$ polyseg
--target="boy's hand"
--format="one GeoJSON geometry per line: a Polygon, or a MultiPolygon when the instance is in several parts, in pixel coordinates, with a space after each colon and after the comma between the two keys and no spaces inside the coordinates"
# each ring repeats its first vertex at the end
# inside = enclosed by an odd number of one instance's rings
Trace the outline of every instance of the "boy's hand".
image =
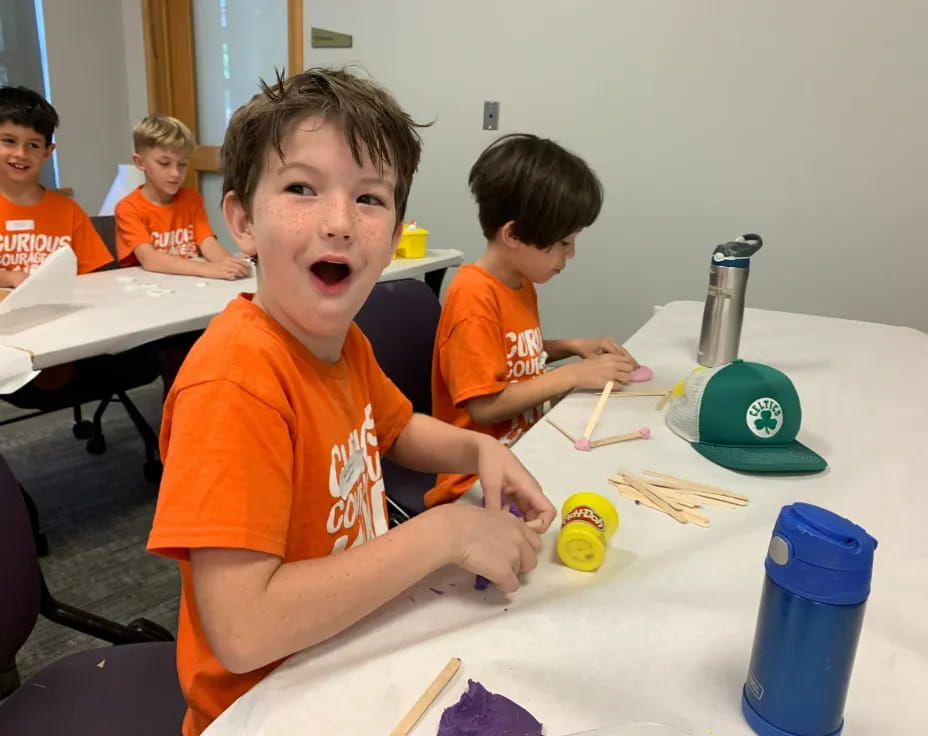
{"type": "Polygon", "coordinates": [[[523,514],[526,521],[538,521],[533,526],[539,532],[543,532],[550,526],[556,515],[556,510],[544,493],[536,480],[509,449],[488,436],[482,443],[478,452],[478,473],[484,496],[484,504],[488,510],[508,509],[509,502],[514,502],[523,514]]]}
{"type": "Polygon", "coordinates": [[[568,370],[573,372],[573,384],[576,388],[601,390],[608,381],[624,384],[629,382],[631,372],[638,366],[633,359],[613,353],[602,353],[565,366],[558,370],[568,370]]]}
{"type": "Polygon", "coordinates": [[[251,270],[250,265],[241,259],[230,257],[214,262],[208,262],[203,264],[203,269],[202,273],[203,277],[230,280],[235,280],[247,277],[251,275],[251,270]]]}
{"type": "Polygon", "coordinates": [[[639,364],[629,352],[612,338],[607,337],[605,338],[580,338],[575,341],[577,354],[582,358],[588,358],[604,354],[611,354],[626,358],[633,363],[633,369],[638,368],[639,364]]]}
{"type": "Polygon", "coordinates": [[[20,271],[5,271],[0,273],[0,286],[5,287],[17,287],[27,278],[28,273],[20,271]]]}
{"type": "Polygon", "coordinates": [[[533,569],[537,563],[537,553],[541,546],[541,539],[536,527],[519,519],[507,510],[483,508],[464,503],[457,503],[440,507],[427,513],[439,512],[447,515],[449,535],[453,538],[453,562],[469,572],[485,577],[498,586],[503,592],[512,593],[520,587],[519,574],[533,569]]]}

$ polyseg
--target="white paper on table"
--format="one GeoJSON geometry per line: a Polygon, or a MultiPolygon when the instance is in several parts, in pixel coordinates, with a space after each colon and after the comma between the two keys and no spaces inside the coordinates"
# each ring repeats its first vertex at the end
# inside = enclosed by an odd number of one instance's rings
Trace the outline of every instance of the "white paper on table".
{"type": "Polygon", "coordinates": [[[14,392],[36,377],[39,372],[32,369],[32,357],[28,352],[0,344],[0,394],[9,394],[14,392]]]}
{"type": "Polygon", "coordinates": [[[73,302],[77,270],[77,261],[73,250],[69,247],[62,247],[51,253],[42,264],[32,269],[28,277],[0,303],[0,314],[23,308],[47,305],[69,304],[73,302]]]}

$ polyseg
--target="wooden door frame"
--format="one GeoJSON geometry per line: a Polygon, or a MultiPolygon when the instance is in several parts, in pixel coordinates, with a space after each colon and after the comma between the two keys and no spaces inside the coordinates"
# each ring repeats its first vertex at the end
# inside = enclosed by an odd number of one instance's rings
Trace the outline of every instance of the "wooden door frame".
{"type": "MultiPolygon", "coordinates": [[[[194,135],[195,141],[199,139],[198,129],[192,0],[141,0],[149,113],[156,112],[173,116],[186,123],[194,135]]],[[[287,66],[288,74],[303,70],[303,0],[287,0],[287,45],[288,49],[287,66]]],[[[198,189],[200,173],[221,171],[220,146],[197,144],[192,153],[185,185],[198,189]]]]}

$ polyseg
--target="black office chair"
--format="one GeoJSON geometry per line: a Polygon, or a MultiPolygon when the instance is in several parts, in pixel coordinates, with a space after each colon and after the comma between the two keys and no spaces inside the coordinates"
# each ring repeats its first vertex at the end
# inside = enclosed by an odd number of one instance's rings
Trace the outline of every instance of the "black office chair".
{"type": "MultiPolygon", "coordinates": [[[[410,279],[377,283],[355,320],[370,342],[378,362],[385,373],[412,402],[414,411],[426,414],[431,414],[431,376],[432,354],[441,308],[436,294],[426,282],[410,279]]],[[[435,475],[410,470],[383,460],[383,472],[391,525],[405,521],[424,510],[424,493],[435,485],[435,475]]]]}
{"type": "Polygon", "coordinates": [[[4,459],[0,456],[0,598],[5,602],[0,608],[0,698],[0,734],[67,734],[95,736],[179,734],[186,706],[176,677],[176,647],[169,632],[142,618],[126,627],[54,601],[45,584],[32,538],[29,520],[18,483],[4,459]],[[50,665],[20,685],[14,657],[31,632],[39,615],[121,646],[96,649],[64,657],[50,665]]]}
{"type": "MultiPolygon", "coordinates": [[[[153,482],[160,479],[161,465],[158,453],[158,439],[156,434],[127,394],[129,390],[150,384],[160,377],[160,367],[155,353],[143,345],[118,354],[97,356],[73,362],[70,366],[73,372],[65,384],[58,388],[44,390],[30,383],[18,391],[0,398],[16,407],[33,412],[1,421],[0,426],[21,421],[43,414],[68,408],[72,408],[74,419],[73,434],[79,439],[86,440],[86,450],[92,454],[102,454],[107,449],[102,427],[102,416],[111,402],[116,401],[122,404],[143,441],[145,456],[143,471],[145,478],[153,482]],[[82,413],[82,405],[99,401],[91,420],[84,420],[82,413]]],[[[106,246],[116,258],[115,222],[112,216],[90,218],[106,246]]],[[[115,260],[100,270],[106,270],[117,267],[115,260]]]]}

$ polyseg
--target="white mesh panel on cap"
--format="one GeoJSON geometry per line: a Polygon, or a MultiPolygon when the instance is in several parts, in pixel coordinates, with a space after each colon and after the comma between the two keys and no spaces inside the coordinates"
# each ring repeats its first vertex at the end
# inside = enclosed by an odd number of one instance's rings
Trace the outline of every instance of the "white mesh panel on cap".
{"type": "Polygon", "coordinates": [[[690,442],[699,442],[699,415],[702,398],[708,381],[721,369],[728,366],[723,365],[715,368],[695,371],[686,377],[684,384],[684,393],[680,396],[675,396],[670,403],[666,416],[666,423],[677,435],[690,442]]]}

